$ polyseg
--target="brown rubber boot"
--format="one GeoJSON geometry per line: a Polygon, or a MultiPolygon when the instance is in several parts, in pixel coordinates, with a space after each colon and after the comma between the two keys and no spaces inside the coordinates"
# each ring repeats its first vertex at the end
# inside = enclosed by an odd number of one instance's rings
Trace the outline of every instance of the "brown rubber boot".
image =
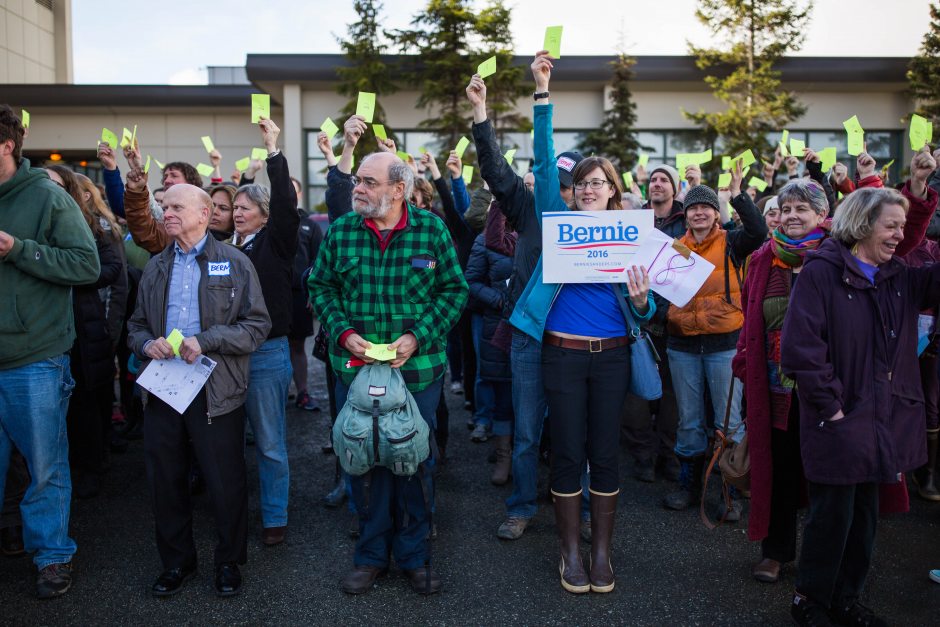
{"type": "Polygon", "coordinates": [[[616,586],[611,564],[611,544],[619,490],[613,493],[598,493],[591,490],[590,495],[591,522],[592,532],[590,579],[590,591],[601,593],[611,592],[616,586]]]}
{"type": "Polygon", "coordinates": [[[562,587],[569,592],[577,594],[590,592],[591,583],[584,569],[579,550],[580,506],[582,493],[579,489],[578,493],[562,495],[552,491],[557,529],[561,543],[561,560],[559,566],[562,587]]]}
{"type": "Polygon", "coordinates": [[[499,486],[503,485],[508,482],[511,470],[512,457],[511,452],[512,435],[501,435],[495,437],[495,452],[496,460],[491,477],[491,484],[499,486]]]}

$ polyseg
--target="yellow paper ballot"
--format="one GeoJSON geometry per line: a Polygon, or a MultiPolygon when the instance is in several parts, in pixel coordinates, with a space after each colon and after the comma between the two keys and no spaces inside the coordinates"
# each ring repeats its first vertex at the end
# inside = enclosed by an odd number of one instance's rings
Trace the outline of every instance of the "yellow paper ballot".
{"type": "Polygon", "coordinates": [[[109,145],[110,148],[114,149],[118,148],[118,142],[117,135],[113,132],[106,128],[103,128],[101,135],[101,143],[105,143],[109,145]]]}
{"type": "Polygon", "coordinates": [[[886,172],[895,161],[893,158],[892,160],[883,165],[881,169],[883,171],[881,172],[886,172]]]}
{"type": "Polygon", "coordinates": [[[376,138],[383,140],[387,140],[387,133],[385,129],[384,125],[378,124],[373,124],[373,130],[376,138]]]}
{"type": "Polygon", "coordinates": [[[267,160],[268,151],[264,148],[252,148],[250,156],[252,160],[267,160]]]}
{"type": "Polygon", "coordinates": [[[834,147],[828,147],[820,151],[816,154],[820,157],[822,171],[825,172],[831,169],[835,165],[837,158],[837,149],[834,147]]]}
{"type": "Polygon", "coordinates": [[[515,154],[517,150],[515,149],[509,149],[504,155],[504,157],[509,165],[512,165],[514,157],[515,154]]]}
{"type": "Polygon", "coordinates": [[[853,115],[852,117],[844,121],[843,125],[847,133],[863,133],[864,131],[859,122],[857,115],[853,115]]]}
{"type": "Polygon", "coordinates": [[[732,177],[731,173],[726,172],[719,174],[717,186],[719,189],[726,188],[730,186],[731,178],[732,177]]]}
{"type": "Polygon", "coordinates": [[[932,123],[927,119],[914,113],[911,118],[909,134],[911,149],[916,152],[922,149],[925,144],[929,143],[932,139],[932,123]]]}
{"type": "Polygon", "coordinates": [[[130,145],[131,143],[132,134],[130,130],[124,127],[122,133],[122,138],[120,142],[120,147],[124,148],[130,145]]]}
{"type": "Polygon", "coordinates": [[[462,177],[464,181],[466,186],[469,186],[472,180],[474,170],[473,166],[464,165],[462,171],[462,177]]]}
{"type": "Polygon", "coordinates": [[[690,165],[701,165],[710,162],[712,158],[712,151],[711,149],[698,153],[686,153],[678,154],[676,158],[677,167],[680,177],[684,175],[685,168],[690,165]]]}
{"type": "Polygon", "coordinates": [[[638,156],[638,165],[644,167],[644,169],[647,165],[649,160],[649,155],[644,153],[643,153],[638,156]]]}
{"type": "Polygon", "coordinates": [[[270,119],[270,95],[266,94],[251,94],[251,123],[258,123],[262,117],[270,119]]]}
{"type": "Polygon", "coordinates": [[[725,170],[729,170],[731,168],[732,160],[730,156],[723,156],[722,155],[721,160],[722,158],[721,169],[725,170]]]}
{"type": "Polygon", "coordinates": [[[211,177],[215,169],[210,165],[202,163],[198,163],[196,167],[197,172],[204,177],[211,177]]]}
{"type": "Polygon", "coordinates": [[[403,161],[408,162],[409,158],[411,157],[410,154],[404,151],[400,150],[396,152],[397,156],[403,161]]]}
{"type": "Polygon", "coordinates": [[[787,148],[787,144],[783,142],[781,142],[777,145],[779,145],[780,153],[783,157],[787,157],[791,155],[790,154],[787,148]]]}
{"type": "Polygon", "coordinates": [[[235,161],[235,165],[239,172],[243,172],[249,168],[251,159],[250,157],[246,157],[235,161]]]}
{"type": "Polygon", "coordinates": [[[149,172],[149,170],[151,163],[151,156],[147,154],[147,158],[144,166],[143,171],[145,174],[149,172]]]}
{"type": "Polygon", "coordinates": [[[557,60],[561,58],[560,50],[563,28],[563,26],[553,26],[546,28],[543,45],[543,49],[548,51],[550,56],[557,60]]]}
{"type": "Polygon", "coordinates": [[[397,358],[397,350],[389,350],[389,345],[385,344],[375,344],[373,343],[370,348],[366,349],[365,355],[377,361],[392,361],[397,358]]]}
{"type": "Polygon", "coordinates": [[[630,172],[623,172],[622,176],[625,187],[626,192],[631,192],[634,183],[632,173],[630,172]]]}
{"type": "Polygon", "coordinates": [[[495,74],[497,68],[496,63],[496,56],[493,56],[481,63],[478,67],[477,72],[481,78],[485,78],[494,74],[495,74]]]}
{"type": "Polygon", "coordinates": [[[137,125],[135,123],[133,130],[132,129],[131,142],[131,146],[136,148],[137,147],[136,138],[137,129],[137,125]]]}
{"type": "Polygon", "coordinates": [[[212,140],[210,136],[201,136],[201,140],[205,148],[207,153],[211,153],[215,148],[212,140]]]}
{"type": "Polygon", "coordinates": [[[340,128],[333,122],[331,118],[327,117],[320,127],[320,130],[327,135],[328,139],[332,140],[340,128]]]}
{"type": "Polygon", "coordinates": [[[847,134],[847,151],[849,155],[857,156],[864,152],[864,132],[851,132],[847,134]]]}
{"type": "Polygon", "coordinates": [[[154,159],[154,161],[158,167],[162,170],[164,169],[164,164],[159,161],[160,160],[154,159]]]}
{"type": "Polygon", "coordinates": [[[360,92],[358,96],[356,115],[362,116],[367,123],[371,124],[373,120],[375,108],[376,94],[368,92],[360,92]]]}
{"type": "Polygon", "coordinates": [[[788,143],[789,137],[789,131],[787,130],[783,130],[782,133],[781,139],[779,143],[783,144],[785,147],[788,143]]]}
{"type": "Polygon", "coordinates": [[[752,164],[756,163],[756,158],[755,158],[751,149],[747,149],[734,158],[729,166],[729,167],[733,165],[733,162],[740,160],[742,161],[742,171],[746,171],[752,164]]]}
{"type": "Polygon", "coordinates": [[[751,178],[748,182],[748,187],[754,187],[761,192],[765,191],[767,187],[767,183],[762,179],[755,176],[751,178]]]}
{"type": "Polygon", "coordinates": [[[469,139],[464,136],[462,136],[455,147],[455,151],[458,158],[462,158],[466,150],[470,143],[469,139]]]}
{"type": "Polygon", "coordinates": [[[22,108],[21,113],[21,121],[24,128],[29,128],[30,122],[30,115],[28,111],[22,108]]]}
{"type": "Polygon", "coordinates": [[[174,328],[171,332],[166,338],[166,341],[170,344],[173,349],[175,355],[179,357],[179,350],[182,343],[184,339],[183,335],[179,329],[174,328]]]}
{"type": "Polygon", "coordinates": [[[805,141],[794,138],[790,138],[790,151],[793,156],[799,159],[803,158],[804,154],[805,145],[805,141]]]}

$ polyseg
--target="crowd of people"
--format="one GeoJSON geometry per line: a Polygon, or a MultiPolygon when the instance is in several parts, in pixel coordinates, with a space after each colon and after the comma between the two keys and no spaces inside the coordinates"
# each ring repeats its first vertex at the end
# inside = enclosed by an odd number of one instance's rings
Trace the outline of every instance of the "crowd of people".
{"type": "Polygon", "coordinates": [[[487,111],[487,85],[475,74],[466,89],[482,189],[467,189],[460,154],[449,152],[443,173],[430,153],[404,160],[392,140],[375,138],[375,151],[353,168],[354,149],[370,132],[366,120],[355,114],[344,123],[340,158],[324,132],[317,142],[327,161],[327,234],[300,208],[301,190],[278,146],[278,125],[263,117],[257,125],[268,156],[225,182],[216,150],[210,186],[189,163],[169,162],[155,187],[135,141],[122,148],[128,168],[122,181],[114,146],[99,144],[103,186],[59,164],[37,169],[21,154],[28,132],[9,106],[0,107],[0,385],[0,490],[4,495],[1,548],[6,555],[33,554],[39,598],[54,598],[70,589],[75,544],[68,534],[70,498],[95,498],[110,455],[141,433],[162,571],[151,588],[155,596],[175,595],[197,571],[191,495],[205,490],[216,523],[215,588],[220,597],[239,593],[249,537],[246,440],[256,446],[263,544],[280,545],[287,535],[290,485],[286,416],[292,380],[298,409],[319,410],[309,391],[305,343],[318,327],[313,353],[323,360],[334,421],[379,345],[384,345],[430,432],[430,454],[413,475],[376,465],[360,476],[337,469],[336,487],[322,499],[331,508],[348,501],[356,544],[352,569],[340,584],[347,594],[367,593],[393,560],[418,594],[433,594],[443,585],[431,561],[435,473],[446,460],[450,418],[444,388],[465,396],[471,440],[492,441],[493,485],[513,484],[496,536],[518,541],[537,512],[539,463],[550,463],[549,486],[560,547],[558,570],[561,587],[573,594],[615,589],[613,537],[621,485],[620,442],[628,448],[637,481],[668,480],[662,506],[671,511],[702,505],[718,426],[733,444],[747,440],[751,472],[748,490],[730,486],[715,515],[729,524],[741,520],[748,500],[747,538],[761,543],[753,578],[775,584],[786,565],[799,561],[791,612],[797,624],[883,625],[887,622],[860,602],[871,560],[878,513],[908,511],[907,472],[922,499],[940,501],[936,471],[940,393],[935,326],[940,288],[940,232],[933,232],[940,183],[936,157],[926,146],[910,160],[910,178],[894,189],[868,152],[858,155],[854,178],[842,163],[825,172],[814,149],[761,164],[766,190],[744,184],[747,168],[733,161],[727,188],[703,186],[700,166],[638,165],[630,190],[607,157],[554,150],[550,80],[555,60],[542,50],[534,58],[533,163],[521,176],[506,159],[487,111]],[[679,307],[654,291],[644,266],[626,268],[624,283],[548,283],[543,279],[542,214],[550,211],[650,210],[656,228],[715,267],[689,302],[679,307]],[[154,361],[177,358],[192,364],[205,356],[217,363],[204,388],[182,413],[133,382],[154,361]],[[798,510],[809,506],[801,546],[797,543],[798,510]],[[590,562],[582,563],[582,541],[590,544],[590,562]],[[253,182],[265,167],[270,187],[253,182]]]}

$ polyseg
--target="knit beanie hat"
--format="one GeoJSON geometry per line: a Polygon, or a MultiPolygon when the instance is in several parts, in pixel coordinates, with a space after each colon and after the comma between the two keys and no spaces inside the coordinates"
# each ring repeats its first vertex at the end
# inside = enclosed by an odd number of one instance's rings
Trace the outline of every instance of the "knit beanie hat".
{"type": "Polygon", "coordinates": [[[692,206],[698,204],[705,204],[710,206],[719,212],[719,199],[715,191],[704,185],[699,185],[688,189],[683,202],[683,210],[686,211],[692,206]]]}
{"type": "Polygon", "coordinates": [[[666,174],[672,183],[674,195],[678,193],[679,187],[679,175],[676,169],[666,164],[661,164],[655,166],[649,173],[649,179],[651,180],[654,174],[658,172],[662,172],[666,174]]]}

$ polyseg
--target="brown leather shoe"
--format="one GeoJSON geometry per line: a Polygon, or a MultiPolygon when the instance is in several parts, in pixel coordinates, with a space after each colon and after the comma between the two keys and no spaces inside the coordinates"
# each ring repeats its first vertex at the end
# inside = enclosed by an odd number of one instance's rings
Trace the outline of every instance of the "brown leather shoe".
{"type": "Polygon", "coordinates": [[[364,565],[360,565],[354,567],[343,580],[341,584],[342,590],[349,594],[363,594],[370,591],[377,578],[386,574],[388,568],[383,568],[364,565]]]}
{"type": "Polygon", "coordinates": [[[264,528],[262,534],[262,541],[265,546],[274,546],[283,543],[285,539],[287,526],[280,526],[278,527],[274,527],[264,528]]]}
{"type": "Polygon", "coordinates": [[[429,566],[411,570],[405,570],[404,573],[409,580],[414,591],[420,594],[427,595],[433,594],[438,592],[442,589],[442,584],[440,579],[436,572],[429,566]]]}
{"type": "Polygon", "coordinates": [[[756,581],[767,583],[776,583],[779,579],[782,563],[765,557],[752,568],[752,575],[756,581]]]}

